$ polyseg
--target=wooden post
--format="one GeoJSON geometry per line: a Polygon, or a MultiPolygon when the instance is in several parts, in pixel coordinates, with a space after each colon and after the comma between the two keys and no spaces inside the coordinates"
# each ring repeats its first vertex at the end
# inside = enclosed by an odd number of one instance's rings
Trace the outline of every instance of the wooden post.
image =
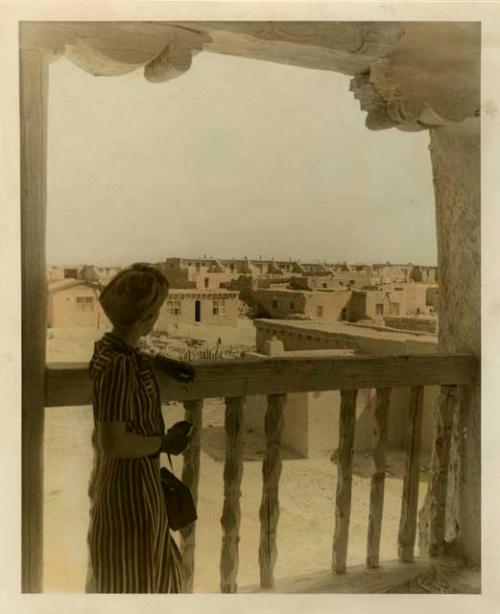
{"type": "Polygon", "coordinates": [[[445,540],[446,501],[447,491],[453,414],[457,410],[458,390],[456,386],[442,386],[439,400],[439,404],[437,413],[436,436],[434,447],[433,468],[429,491],[430,516],[429,523],[430,532],[429,537],[429,552],[431,556],[436,556],[441,553],[445,540]]]}
{"type": "Polygon", "coordinates": [[[370,505],[368,529],[367,552],[367,566],[371,568],[375,568],[379,566],[379,555],[381,528],[383,513],[384,494],[386,463],[387,419],[390,402],[391,388],[385,388],[376,390],[375,423],[375,445],[373,451],[373,456],[375,471],[371,478],[370,505]]]}
{"type": "Polygon", "coordinates": [[[22,277],[22,591],[33,593],[43,591],[43,434],[44,424],[46,316],[47,318],[45,241],[46,213],[47,90],[48,82],[48,62],[41,52],[33,50],[20,50],[21,190],[21,255],[22,277]]]}
{"type": "MultiPolygon", "coordinates": [[[[439,352],[468,352],[480,359],[481,353],[481,116],[430,129],[432,166],[435,198],[439,280],[439,352]]],[[[478,378],[472,385],[460,405],[459,420],[462,428],[459,432],[452,427],[452,442],[450,460],[450,471],[452,475],[448,477],[447,515],[446,520],[447,534],[456,536],[454,549],[472,565],[481,565],[481,449],[480,382],[478,378]]],[[[479,76],[479,51],[473,55],[479,76]]]]}
{"type": "Polygon", "coordinates": [[[287,397],[283,394],[267,395],[267,410],[265,420],[266,444],[266,451],[262,469],[263,483],[262,500],[260,510],[261,531],[259,553],[260,577],[260,588],[272,588],[274,584],[273,571],[277,556],[276,533],[279,516],[279,508],[278,489],[282,466],[281,459],[281,441],[284,421],[283,414],[287,397]]]}
{"type": "Polygon", "coordinates": [[[238,550],[241,513],[240,509],[241,483],[243,471],[243,447],[244,397],[226,398],[225,422],[226,442],[226,453],[224,471],[224,502],[221,523],[223,531],[222,546],[220,563],[221,583],[221,593],[237,593],[237,576],[239,560],[239,554],[238,550]]]}
{"type": "Polygon", "coordinates": [[[346,564],[351,503],[352,475],[352,458],[356,417],[357,390],[342,390],[341,395],[339,430],[339,442],[337,468],[337,479],[335,525],[333,548],[333,569],[338,575],[346,572],[346,564]]]}
{"type": "Polygon", "coordinates": [[[411,393],[408,422],[407,453],[403,486],[402,505],[398,539],[398,555],[400,560],[404,562],[414,562],[414,547],[416,534],[419,480],[423,398],[424,390],[422,386],[411,387],[411,393]]]}
{"type": "MultiPolygon", "coordinates": [[[[182,481],[190,488],[195,504],[197,503],[200,468],[201,435],[202,425],[202,416],[203,400],[184,401],[185,415],[185,419],[193,424],[194,431],[190,446],[183,454],[183,462],[182,481]]],[[[193,593],[195,558],[196,530],[196,522],[181,530],[182,541],[181,546],[184,574],[183,592],[188,593],[193,593]]]]}

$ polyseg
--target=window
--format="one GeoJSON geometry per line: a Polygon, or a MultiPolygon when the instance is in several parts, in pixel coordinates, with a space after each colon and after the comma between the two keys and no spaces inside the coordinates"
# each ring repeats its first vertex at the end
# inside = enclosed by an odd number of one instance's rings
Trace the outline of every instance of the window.
{"type": "Polygon", "coordinates": [[[323,282],[322,285],[323,288],[327,288],[327,283],[323,282]]]}
{"type": "Polygon", "coordinates": [[[295,305],[294,302],[292,302],[290,303],[290,307],[293,311],[295,309],[295,305]]]}
{"type": "Polygon", "coordinates": [[[76,297],[76,301],[77,309],[81,311],[93,311],[94,307],[94,301],[93,297],[76,297]]]}
{"type": "Polygon", "coordinates": [[[277,308],[278,306],[278,302],[277,300],[273,300],[272,302],[272,306],[273,308],[277,308]]]}
{"type": "Polygon", "coordinates": [[[323,306],[319,305],[316,308],[316,313],[317,317],[323,317],[323,306]]]}
{"type": "Polygon", "coordinates": [[[225,312],[226,301],[222,299],[215,299],[217,300],[213,300],[213,315],[225,315],[226,311],[225,312]]]}
{"type": "Polygon", "coordinates": [[[205,288],[209,288],[209,284],[210,282],[209,278],[205,278],[204,281],[204,286],[205,288]]]}
{"type": "Polygon", "coordinates": [[[181,306],[181,301],[179,300],[167,300],[166,303],[166,309],[168,314],[173,315],[180,315],[182,311],[181,306]]]}
{"type": "Polygon", "coordinates": [[[375,306],[376,315],[383,315],[384,311],[384,305],[379,303],[378,302],[375,306]]]}

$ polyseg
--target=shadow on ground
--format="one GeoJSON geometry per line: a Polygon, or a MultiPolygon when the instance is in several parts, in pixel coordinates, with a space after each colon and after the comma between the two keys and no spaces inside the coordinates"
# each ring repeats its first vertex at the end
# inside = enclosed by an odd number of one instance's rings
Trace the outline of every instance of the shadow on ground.
{"type": "MultiPolygon", "coordinates": [[[[223,426],[215,426],[209,425],[203,429],[201,438],[203,451],[213,458],[216,462],[224,462],[225,458],[226,442],[226,438],[225,431],[223,426]]],[[[265,453],[265,437],[261,434],[255,432],[251,430],[246,430],[243,437],[243,461],[262,461],[265,453]]],[[[305,457],[285,447],[281,448],[281,456],[282,460],[299,460],[305,457]]]]}

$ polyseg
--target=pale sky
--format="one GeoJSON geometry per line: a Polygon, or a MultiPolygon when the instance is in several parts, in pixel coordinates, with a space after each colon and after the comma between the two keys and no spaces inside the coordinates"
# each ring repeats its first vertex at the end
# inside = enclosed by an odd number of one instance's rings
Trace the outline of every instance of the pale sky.
{"type": "Polygon", "coordinates": [[[405,133],[397,130],[369,131],[364,124],[365,116],[349,89],[349,76],[203,52],[194,58],[192,68],[183,76],[162,84],[147,83],[140,70],[122,77],[93,77],[63,59],[50,65],[47,254],[48,264],[84,263],[124,265],[134,261],[159,261],[171,256],[257,257],[283,259],[436,264],[436,243],[432,179],[427,132],[405,133]]]}

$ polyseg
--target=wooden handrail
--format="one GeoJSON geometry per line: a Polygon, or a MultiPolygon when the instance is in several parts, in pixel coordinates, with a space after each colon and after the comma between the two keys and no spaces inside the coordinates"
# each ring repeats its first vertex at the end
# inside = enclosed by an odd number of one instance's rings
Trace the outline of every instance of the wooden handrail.
{"type": "MultiPolygon", "coordinates": [[[[365,355],[332,357],[289,357],[255,358],[211,361],[194,361],[196,376],[193,383],[182,384],[163,374],[158,372],[162,400],[183,401],[217,397],[244,397],[249,395],[334,390],[351,390],[365,388],[383,388],[437,385],[471,385],[478,375],[478,359],[472,355],[452,354],[413,354],[401,356],[379,356],[365,355]]],[[[51,363],[46,366],[46,407],[91,405],[91,385],[88,365],[84,363],[51,363]]]]}

